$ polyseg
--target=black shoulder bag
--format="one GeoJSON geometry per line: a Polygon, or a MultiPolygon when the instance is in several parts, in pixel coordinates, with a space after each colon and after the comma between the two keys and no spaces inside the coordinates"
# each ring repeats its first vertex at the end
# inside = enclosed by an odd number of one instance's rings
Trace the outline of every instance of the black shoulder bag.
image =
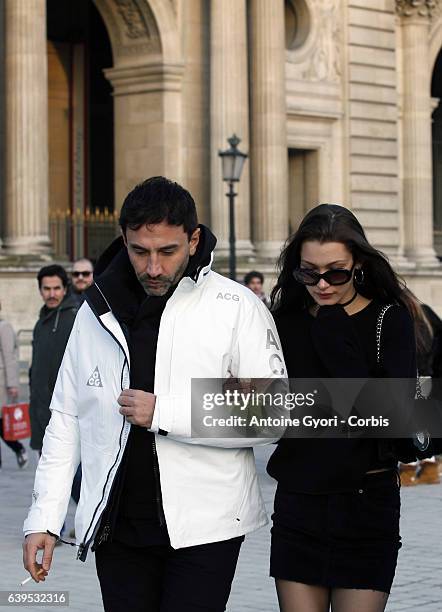
{"type": "MultiPolygon", "coordinates": [[[[391,440],[394,454],[398,461],[405,463],[410,463],[420,459],[428,458],[435,454],[430,434],[426,431],[413,433],[409,438],[399,438],[391,440]]],[[[385,314],[393,304],[386,304],[381,309],[377,318],[376,333],[377,355],[377,365],[381,366],[381,343],[382,325],[385,314]]],[[[416,388],[415,399],[422,400],[427,398],[423,395],[418,373],[417,371],[416,382],[416,388]]]]}

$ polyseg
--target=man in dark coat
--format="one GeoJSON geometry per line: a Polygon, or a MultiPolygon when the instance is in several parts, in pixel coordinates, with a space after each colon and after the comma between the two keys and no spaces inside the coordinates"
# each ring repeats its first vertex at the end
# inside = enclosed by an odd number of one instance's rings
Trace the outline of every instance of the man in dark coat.
{"type": "Polygon", "coordinates": [[[86,258],[80,258],[74,262],[71,275],[72,287],[71,293],[77,300],[78,308],[82,305],[85,299],[85,291],[94,283],[94,268],[92,262],[86,258]]]}
{"type": "Polygon", "coordinates": [[[49,407],[58,372],[75,318],[78,306],[74,297],[67,294],[68,277],[63,267],[58,265],[50,265],[42,268],[37,276],[40,291],[44,304],[40,311],[39,319],[36,324],[33,331],[33,340],[32,363],[30,373],[30,392],[31,448],[41,451],[44,433],[50,418],[49,407]]]}

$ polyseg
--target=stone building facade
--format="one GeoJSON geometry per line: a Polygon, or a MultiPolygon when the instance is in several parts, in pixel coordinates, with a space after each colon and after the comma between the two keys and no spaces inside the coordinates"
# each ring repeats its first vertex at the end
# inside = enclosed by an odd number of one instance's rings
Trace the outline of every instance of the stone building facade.
{"type": "Polygon", "coordinates": [[[34,279],[37,267],[54,256],[54,242],[50,232],[51,215],[60,210],[82,212],[106,201],[109,210],[117,212],[126,193],[147,176],[162,174],[183,183],[194,195],[202,222],[209,223],[219,238],[217,264],[222,268],[228,245],[228,211],[218,152],[234,132],[241,138],[240,148],[249,154],[236,197],[237,250],[240,273],[254,267],[272,274],[282,244],[308,209],[320,202],[340,203],[354,210],[372,242],[388,256],[420,298],[442,312],[442,270],[438,256],[442,256],[442,75],[442,0],[56,0],[0,0],[0,26],[3,32],[0,101],[0,131],[3,144],[0,151],[1,209],[0,290],[3,312],[19,328],[31,327],[40,304],[34,279]]]}

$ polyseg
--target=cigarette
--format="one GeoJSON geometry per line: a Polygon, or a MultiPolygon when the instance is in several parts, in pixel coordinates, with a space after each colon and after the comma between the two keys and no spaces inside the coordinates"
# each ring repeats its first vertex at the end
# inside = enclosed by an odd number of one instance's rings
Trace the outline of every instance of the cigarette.
{"type": "MultiPolygon", "coordinates": [[[[32,576],[29,576],[21,582],[20,581],[20,586],[23,586],[32,580],[32,576]]],[[[42,567],[37,573],[37,575],[38,575],[44,571],[42,567]]]]}

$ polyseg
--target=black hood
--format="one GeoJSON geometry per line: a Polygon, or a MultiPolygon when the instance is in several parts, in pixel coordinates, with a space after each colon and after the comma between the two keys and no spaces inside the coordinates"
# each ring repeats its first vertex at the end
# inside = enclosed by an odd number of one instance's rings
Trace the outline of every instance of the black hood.
{"type": "MultiPolygon", "coordinates": [[[[210,257],[216,245],[217,240],[213,233],[205,226],[199,223],[200,233],[200,238],[196,253],[189,260],[189,264],[183,276],[192,276],[198,274],[199,270],[210,262],[210,257]]],[[[121,251],[126,249],[124,242],[123,237],[119,235],[100,256],[94,269],[94,276],[96,280],[105,272],[112,262],[121,251]]]]}
{"type": "Polygon", "coordinates": [[[45,304],[41,307],[39,315],[39,319],[48,319],[51,317],[64,310],[71,309],[78,309],[78,304],[74,297],[68,292],[64,297],[62,301],[59,306],[51,309],[46,306],[45,304]]]}
{"type": "MultiPolygon", "coordinates": [[[[100,257],[95,267],[94,274],[95,282],[99,287],[118,319],[131,320],[136,314],[140,304],[147,296],[136,275],[130,262],[122,235],[112,242],[100,257]]],[[[216,245],[216,238],[206,226],[200,224],[200,238],[196,252],[190,259],[183,276],[188,276],[196,280],[201,269],[210,263],[212,253],[216,245]]],[[[165,296],[153,296],[148,299],[167,301],[175,289],[174,285],[165,296]]],[[[86,298],[89,303],[94,299],[95,292],[93,284],[86,292],[86,298]]]]}

